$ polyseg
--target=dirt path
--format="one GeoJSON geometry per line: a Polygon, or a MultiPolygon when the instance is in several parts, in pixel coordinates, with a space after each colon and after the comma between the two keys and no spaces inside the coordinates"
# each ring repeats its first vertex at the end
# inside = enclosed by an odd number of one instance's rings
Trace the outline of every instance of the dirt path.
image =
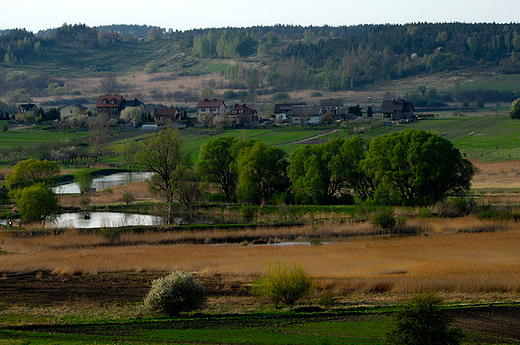
{"type": "Polygon", "coordinates": [[[275,146],[286,145],[290,145],[313,144],[317,144],[327,141],[319,138],[321,138],[328,135],[336,133],[342,130],[338,129],[334,129],[321,134],[317,135],[304,139],[286,143],[277,145],[275,146]]]}

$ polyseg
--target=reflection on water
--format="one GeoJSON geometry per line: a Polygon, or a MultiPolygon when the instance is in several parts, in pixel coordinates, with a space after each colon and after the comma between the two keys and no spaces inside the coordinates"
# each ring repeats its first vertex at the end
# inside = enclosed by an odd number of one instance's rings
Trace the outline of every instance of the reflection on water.
{"type": "Polygon", "coordinates": [[[112,212],[91,212],[89,213],[65,213],[58,216],[58,217],[51,221],[46,222],[45,227],[48,228],[90,228],[111,227],[134,226],[143,226],[164,225],[166,220],[162,217],[147,215],[112,212]]]}
{"type": "MultiPolygon", "coordinates": [[[[96,191],[98,190],[115,186],[124,185],[129,183],[146,181],[152,177],[153,173],[151,172],[124,172],[109,175],[94,179],[93,182],[93,187],[96,191]]],[[[80,194],[79,186],[75,183],[70,183],[62,185],[53,188],[53,192],[57,194],[80,194]]]]}

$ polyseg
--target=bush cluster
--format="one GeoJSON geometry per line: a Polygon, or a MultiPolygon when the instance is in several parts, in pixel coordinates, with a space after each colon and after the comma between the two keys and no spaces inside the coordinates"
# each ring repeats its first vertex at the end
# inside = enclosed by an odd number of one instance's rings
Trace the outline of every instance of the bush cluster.
{"type": "Polygon", "coordinates": [[[280,264],[277,268],[273,263],[269,263],[268,273],[255,282],[252,287],[252,294],[256,296],[265,297],[269,299],[275,304],[282,303],[288,305],[294,305],[300,299],[308,295],[313,291],[314,287],[313,279],[307,274],[298,263],[290,267],[286,263],[280,264]]]}
{"type": "Polygon", "coordinates": [[[165,277],[159,278],[153,281],[151,289],[144,299],[143,307],[145,311],[160,314],[164,314],[170,316],[176,316],[182,313],[186,313],[203,308],[208,298],[206,290],[201,284],[196,281],[191,273],[187,273],[180,271],[176,271],[165,277]]]}

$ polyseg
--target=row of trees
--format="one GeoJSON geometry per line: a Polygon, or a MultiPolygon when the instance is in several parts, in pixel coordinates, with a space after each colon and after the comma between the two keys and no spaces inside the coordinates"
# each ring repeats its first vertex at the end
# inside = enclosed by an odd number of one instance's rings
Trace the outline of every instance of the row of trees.
{"type": "Polygon", "coordinates": [[[277,147],[269,147],[260,142],[252,140],[238,141],[230,137],[222,137],[208,142],[202,147],[196,170],[203,181],[213,183],[228,200],[238,199],[246,202],[267,203],[278,201],[321,204],[363,202],[385,205],[431,205],[449,196],[458,194],[468,189],[475,169],[450,142],[436,135],[423,131],[406,130],[372,139],[369,145],[361,138],[347,140],[338,138],[323,144],[303,146],[295,151],[288,160],[286,152],[277,147]]]}

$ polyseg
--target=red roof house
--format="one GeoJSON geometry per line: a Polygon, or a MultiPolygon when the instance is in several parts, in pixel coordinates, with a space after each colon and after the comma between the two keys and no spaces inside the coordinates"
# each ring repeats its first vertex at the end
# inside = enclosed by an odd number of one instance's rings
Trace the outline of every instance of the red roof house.
{"type": "Polygon", "coordinates": [[[198,102],[196,107],[199,115],[202,114],[208,113],[216,115],[223,116],[225,115],[226,108],[227,108],[223,100],[219,100],[215,99],[211,100],[205,99],[198,102]]]}
{"type": "Polygon", "coordinates": [[[234,125],[237,126],[237,125],[241,126],[246,125],[258,120],[258,114],[256,110],[249,107],[245,104],[235,104],[235,106],[232,110],[227,113],[227,115],[232,116],[234,125]]]}

